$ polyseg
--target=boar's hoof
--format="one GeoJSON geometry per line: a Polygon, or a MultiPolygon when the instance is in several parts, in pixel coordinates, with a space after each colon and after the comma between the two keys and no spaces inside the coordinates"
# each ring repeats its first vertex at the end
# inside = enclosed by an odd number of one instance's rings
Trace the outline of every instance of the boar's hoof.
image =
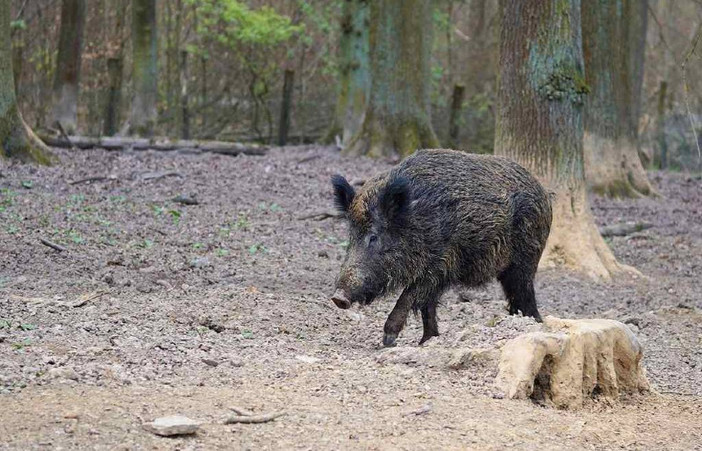
{"type": "Polygon", "coordinates": [[[392,347],[396,346],[396,340],[398,336],[397,334],[389,333],[385,333],[383,339],[383,345],[386,347],[392,347]]]}
{"type": "Polygon", "coordinates": [[[438,333],[430,333],[428,334],[424,334],[419,342],[419,345],[421,345],[428,341],[430,339],[436,336],[440,336],[439,335],[438,333]]]}
{"type": "Polygon", "coordinates": [[[342,309],[347,309],[351,307],[351,303],[341,290],[336,290],[336,291],[332,296],[332,300],[335,304],[338,307],[342,309]]]}

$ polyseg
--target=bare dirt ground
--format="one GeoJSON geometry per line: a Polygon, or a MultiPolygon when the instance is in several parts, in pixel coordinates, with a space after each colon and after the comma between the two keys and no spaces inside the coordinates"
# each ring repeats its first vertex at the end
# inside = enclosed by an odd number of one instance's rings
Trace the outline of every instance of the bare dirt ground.
{"type": "Polygon", "coordinates": [[[439,312],[441,336],[418,349],[422,321],[412,318],[392,351],[381,349],[382,325],[394,302],[384,299],[362,310],[340,311],[328,299],[345,248],[345,226],[340,220],[299,219],[333,209],[328,177],[338,171],[354,182],[390,166],[386,162],[343,158],[327,147],[276,148],[264,157],[143,152],[57,151],[62,164],[46,168],[0,163],[0,449],[504,449],[698,449],[702,448],[702,299],[699,278],[702,265],[702,180],[696,175],[650,173],[662,198],[619,201],[592,199],[599,225],[644,220],[655,227],[609,241],[618,259],[639,269],[645,276],[598,284],[563,270],[542,271],[536,281],[541,313],[570,318],[604,317],[623,320],[636,332],[645,349],[645,366],[656,393],[626,396],[614,403],[595,399],[578,411],[557,411],[526,401],[503,400],[492,386],[494,367],[475,360],[453,370],[432,356],[465,349],[495,347],[515,335],[538,327],[531,319],[508,317],[498,286],[445,296],[439,312]],[[198,435],[182,438],[160,438],[144,430],[141,423],[169,414],[183,414],[204,423],[198,435]],[[231,405],[261,412],[285,410],[287,415],[262,425],[222,425],[231,405]],[[199,205],[183,205],[172,200],[178,195],[195,196],[199,205]],[[43,238],[67,248],[62,253],[40,243],[43,238]],[[95,175],[106,179],[71,184],[95,175]]]}

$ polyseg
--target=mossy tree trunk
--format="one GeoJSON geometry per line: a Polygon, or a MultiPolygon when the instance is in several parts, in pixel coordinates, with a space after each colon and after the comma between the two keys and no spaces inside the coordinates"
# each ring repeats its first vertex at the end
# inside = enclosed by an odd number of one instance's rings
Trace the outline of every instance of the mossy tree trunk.
{"type": "Polygon", "coordinates": [[[594,224],[587,198],[584,174],[583,153],[583,105],[588,89],[584,79],[580,16],[580,0],[503,0],[500,54],[500,77],[496,131],[495,153],[509,157],[525,166],[550,190],[554,192],[552,228],[541,265],[560,264],[580,270],[596,278],[609,278],[612,274],[628,268],[618,264],[594,224]]]}
{"type": "Polygon", "coordinates": [[[54,80],[53,93],[53,106],[50,118],[50,126],[58,121],[69,134],[75,133],[77,128],[77,108],[79,92],[81,61],[86,8],[85,0],[63,0],[61,14],[61,20],[56,72],[54,80]]]}
{"type": "Polygon", "coordinates": [[[37,162],[43,164],[48,164],[52,162],[53,158],[48,148],[31,130],[24,122],[18,108],[16,99],[12,63],[11,34],[10,29],[11,20],[10,1],[1,1],[0,6],[0,157],[11,157],[30,162],[37,162]]]}
{"type": "Polygon", "coordinates": [[[371,84],[369,99],[361,128],[354,134],[344,152],[351,155],[388,156],[407,156],[419,148],[438,147],[438,141],[431,125],[429,105],[430,81],[430,54],[432,46],[433,3],[428,0],[375,0],[370,3],[370,27],[369,31],[371,84]]]}
{"type": "Polygon", "coordinates": [[[582,26],[586,81],[591,91],[585,103],[584,123],[585,127],[584,144],[585,168],[586,179],[590,188],[598,194],[613,197],[638,197],[654,194],[640,159],[638,149],[638,125],[643,77],[645,41],[648,11],[647,0],[612,0],[608,1],[585,1],[582,5],[582,26]]]}
{"type": "Polygon", "coordinates": [[[339,43],[339,72],[337,102],[332,123],[324,139],[326,143],[334,142],[335,136],[341,136],[342,145],[348,144],[350,139],[359,129],[363,122],[365,112],[370,89],[369,22],[369,0],[344,0],[341,21],[341,35],[339,43]]]}
{"type": "Polygon", "coordinates": [[[158,60],[156,10],[156,0],[132,0],[132,61],[133,95],[129,123],[128,134],[151,137],[153,134],[157,116],[158,78],[157,64],[158,60]]]}

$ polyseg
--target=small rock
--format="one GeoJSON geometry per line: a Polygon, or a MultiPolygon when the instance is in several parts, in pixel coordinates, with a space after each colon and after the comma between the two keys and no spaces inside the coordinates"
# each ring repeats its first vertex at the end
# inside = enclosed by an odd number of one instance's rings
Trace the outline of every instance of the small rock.
{"type": "Polygon", "coordinates": [[[147,294],[152,292],[153,288],[150,284],[146,283],[138,283],[135,288],[139,292],[147,294]]]}
{"type": "Polygon", "coordinates": [[[300,361],[311,364],[320,362],[322,360],[321,359],[309,356],[303,355],[299,355],[295,356],[295,358],[300,361]]]}
{"type": "Polygon", "coordinates": [[[328,252],[325,250],[320,250],[317,255],[320,257],[325,258],[329,258],[328,252]]]}
{"type": "Polygon", "coordinates": [[[157,418],[153,422],[144,424],[143,429],[160,436],[166,436],[187,435],[196,433],[199,428],[199,424],[195,421],[184,416],[178,415],[157,418]]]}
{"type": "Polygon", "coordinates": [[[359,322],[363,319],[363,315],[362,313],[350,310],[345,310],[346,314],[348,318],[354,321],[359,322]]]}
{"type": "Polygon", "coordinates": [[[77,372],[73,368],[69,367],[58,367],[56,368],[51,368],[47,373],[48,377],[52,379],[65,379],[77,381],[79,377],[77,372]]]}
{"type": "Polygon", "coordinates": [[[208,258],[204,257],[198,257],[200,258],[195,258],[189,262],[191,268],[199,269],[211,266],[211,264],[208,258]]]}
{"type": "Polygon", "coordinates": [[[213,367],[217,367],[219,364],[219,362],[215,360],[206,358],[201,360],[204,361],[202,362],[209,366],[213,367]]]}

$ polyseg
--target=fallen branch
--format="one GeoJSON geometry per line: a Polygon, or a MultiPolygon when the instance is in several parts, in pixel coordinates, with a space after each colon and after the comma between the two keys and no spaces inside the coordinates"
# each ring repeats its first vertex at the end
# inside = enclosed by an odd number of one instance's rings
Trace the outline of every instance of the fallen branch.
{"type": "Polygon", "coordinates": [[[75,308],[84,306],[86,304],[90,301],[98,299],[107,294],[105,290],[96,292],[85,294],[81,296],[72,303],[66,304],[75,308]]]}
{"type": "Polygon", "coordinates": [[[409,412],[406,413],[402,416],[408,416],[413,415],[417,416],[425,414],[431,412],[433,409],[433,405],[432,403],[428,403],[423,406],[419,408],[409,412]]]}
{"type": "Polygon", "coordinates": [[[321,155],[317,154],[315,155],[313,155],[302,158],[298,160],[297,160],[296,164],[302,164],[307,162],[312,161],[316,159],[321,158],[321,155]]]}
{"type": "Polygon", "coordinates": [[[109,150],[130,150],[141,151],[145,150],[168,151],[177,151],[189,149],[234,156],[239,154],[252,155],[264,155],[269,151],[267,147],[254,144],[246,144],[233,142],[215,141],[203,141],[181,140],[175,141],[139,138],[119,137],[104,137],[66,136],[59,137],[49,134],[40,134],[40,138],[49,146],[63,148],[93,149],[98,148],[109,150]]]}
{"type": "Polygon", "coordinates": [[[602,227],[599,229],[600,233],[603,237],[621,236],[625,236],[633,233],[642,231],[653,227],[652,223],[642,222],[627,222],[625,223],[615,224],[602,227]]]}
{"type": "Polygon", "coordinates": [[[70,138],[66,132],[60,121],[57,120],[55,123],[58,129],[61,136],[66,142],[71,150],[75,151],[79,150],[77,148],[72,142],[70,138]]]}
{"type": "Polygon", "coordinates": [[[331,218],[338,219],[343,217],[343,215],[337,213],[331,212],[319,212],[312,214],[299,217],[298,216],[298,220],[304,220],[313,219],[319,221],[325,220],[331,218]]]}
{"type": "Polygon", "coordinates": [[[271,421],[286,414],[285,411],[271,413],[258,415],[233,415],[229,417],[224,420],[224,424],[233,424],[237,423],[248,424],[254,424],[270,422],[271,421]]]}
{"type": "Polygon", "coordinates": [[[63,252],[67,250],[66,248],[62,246],[48,240],[41,238],[40,237],[40,242],[45,245],[49,247],[54,249],[59,252],[63,252]]]}
{"type": "Polygon", "coordinates": [[[238,415],[243,416],[254,416],[255,414],[251,411],[235,406],[230,406],[229,409],[238,415]]]}
{"type": "Polygon", "coordinates": [[[161,171],[157,172],[153,172],[145,173],[141,175],[141,179],[145,181],[148,180],[156,180],[170,176],[183,177],[179,172],[175,171],[161,171]]]}
{"type": "Polygon", "coordinates": [[[69,182],[69,185],[75,185],[79,184],[99,181],[110,180],[114,180],[118,179],[114,176],[93,176],[86,178],[77,180],[69,182]]]}

